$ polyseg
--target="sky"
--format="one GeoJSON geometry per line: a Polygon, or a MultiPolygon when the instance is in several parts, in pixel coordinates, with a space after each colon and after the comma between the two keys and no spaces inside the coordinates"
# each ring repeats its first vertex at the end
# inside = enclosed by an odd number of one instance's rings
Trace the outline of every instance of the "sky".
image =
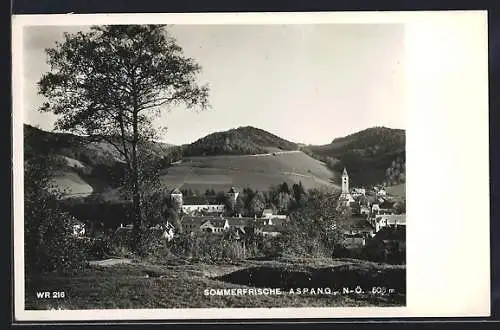
{"type": "MultiPolygon", "coordinates": [[[[183,49],[184,55],[194,59],[201,65],[202,71],[198,78],[200,84],[208,83],[210,90],[209,101],[212,108],[198,113],[181,106],[164,112],[155,122],[157,126],[167,126],[167,131],[162,137],[163,141],[174,144],[190,143],[208,134],[242,126],[254,126],[268,131],[293,142],[311,144],[328,144],[335,138],[375,126],[384,126],[394,128],[405,128],[405,79],[404,24],[327,24],[305,25],[222,25],[174,25],[167,28],[183,49]]],[[[49,131],[53,129],[54,115],[37,111],[44,99],[37,92],[37,83],[42,75],[50,69],[46,62],[45,49],[54,46],[56,41],[61,39],[64,32],[87,31],[87,26],[34,26],[23,28],[23,83],[24,122],[49,131]]]]}

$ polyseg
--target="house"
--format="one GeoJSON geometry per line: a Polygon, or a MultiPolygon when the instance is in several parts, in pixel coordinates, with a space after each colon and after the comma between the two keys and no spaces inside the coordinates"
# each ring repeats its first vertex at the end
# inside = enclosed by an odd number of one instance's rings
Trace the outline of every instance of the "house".
{"type": "Polygon", "coordinates": [[[82,222],[76,219],[74,219],[72,225],[72,235],[75,237],[82,237],[85,235],[86,231],[86,225],[82,222]]]}
{"type": "Polygon", "coordinates": [[[369,207],[365,205],[361,205],[360,208],[360,212],[359,210],[360,215],[367,216],[369,216],[370,212],[370,208],[369,207]]]}
{"type": "Polygon", "coordinates": [[[262,214],[262,218],[266,218],[266,219],[271,217],[272,215],[273,217],[273,210],[271,209],[264,209],[264,210],[262,214]]]}
{"type": "Polygon", "coordinates": [[[366,194],[366,190],[363,188],[353,188],[352,187],[351,194],[354,198],[367,195],[366,194]]]}
{"type": "MultiPolygon", "coordinates": [[[[188,215],[211,214],[220,214],[224,213],[225,209],[224,201],[223,203],[218,196],[183,196],[182,192],[177,188],[172,190],[170,194],[172,200],[174,200],[181,205],[181,209],[183,213],[188,215]]],[[[235,203],[240,191],[235,187],[231,187],[226,195],[232,198],[235,203]]]]}
{"type": "Polygon", "coordinates": [[[174,238],[175,234],[174,228],[168,228],[163,231],[162,238],[166,240],[166,241],[170,241],[174,238]]]}
{"type": "Polygon", "coordinates": [[[224,226],[225,230],[233,228],[238,229],[245,233],[245,229],[249,227],[253,227],[255,224],[255,220],[254,218],[244,217],[227,217],[229,218],[225,218],[225,222],[224,226]]]}
{"type": "MultiPolygon", "coordinates": [[[[167,224],[158,224],[148,229],[153,231],[155,230],[161,232],[161,237],[166,240],[170,241],[174,238],[175,234],[175,227],[169,222],[165,223],[167,224]]],[[[133,227],[134,226],[130,227],[133,228],[133,227]]]]}
{"type": "Polygon", "coordinates": [[[266,225],[262,226],[259,226],[255,228],[255,232],[265,237],[275,237],[280,235],[283,230],[284,229],[274,225],[266,225]]]}
{"type": "Polygon", "coordinates": [[[210,217],[190,216],[183,216],[181,220],[181,224],[183,232],[184,233],[188,233],[197,232],[201,230],[200,228],[203,223],[212,218],[217,218],[215,217],[210,217]]]}
{"type": "Polygon", "coordinates": [[[351,205],[351,203],[355,203],[355,199],[349,194],[341,194],[338,201],[337,209],[339,209],[343,207],[347,207],[351,205]]]}
{"type": "Polygon", "coordinates": [[[366,242],[366,238],[362,234],[356,233],[354,234],[348,234],[344,235],[343,243],[346,248],[359,248],[365,246],[366,242]]]}
{"type": "Polygon", "coordinates": [[[200,225],[200,230],[204,232],[213,233],[222,233],[225,229],[225,222],[227,221],[220,217],[210,217],[209,219],[204,222],[200,225]]]}
{"type": "Polygon", "coordinates": [[[183,204],[183,195],[181,191],[177,188],[175,188],[170,192],[170,196],[172,200],[175,200],[181,207],[183,204]]]}
{"type": "Polygon", "coordinates": [[[374,235],[374,229],[366,219],[366,217],[362,216],[353,216],[355,215],[349,217],[346,221],[338,222],[336,227],[345,235],[353,235],[358,234],[364,237],[370,237],[374,235]]]}
{"type": "Polygon", "coordinates": [[[393,228],[406,227],[406,214],[402,214],[398,215],[394,214],[390,214],[386,215],[378,215],[374,220],[372,224],[375,228],[375,232],[379,232],[383,227],[393,228]]]}
{"type": "Polygon", "coordinates": [[[220,214],[224,212],[225,210],[225,206],[223,205],[211,204],[195,204],[193,205],[184,205],[182,206],[182,210],[184,214],[192,214],[192,215],[200,213],[205,214],[220,214]]]}

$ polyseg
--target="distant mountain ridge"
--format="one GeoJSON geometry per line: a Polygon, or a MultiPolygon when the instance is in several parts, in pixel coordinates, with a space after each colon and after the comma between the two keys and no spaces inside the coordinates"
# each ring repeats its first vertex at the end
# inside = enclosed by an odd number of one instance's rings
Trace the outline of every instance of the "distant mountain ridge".
{"type": "Polygon", "coordinates": [[[289,151],[299,149],[297,144],[286,140],[264,130],[250,126],[243,126],[225,131],[212,133],[188,145],[183,145],[183,156],[203,156],[259,154],[280,151],[289,151]]]}
{"type": "MultiPolygon", "coordinates": [[[[353,185],[394,184],[405,182],[405,130],[382,127],[373,127],[339,138],[334,138],[331,144],[315,146],[294,143],[261,129],[250,126],[244,126],[221,132],[216,132],[201,138],[190,144],[174,146],[158,142],[149,143],[145,149],[152,155],[161,161],[167,172],[174,176],[171,181],[176,184],[187,178],[194,175],[201,176],[195,180],[202,182],[206,181],[213,185],[218,184],[218,180],[228,180],[243,175],[243,183],[252,176],[257,168],[262,168],[262,173],[273,176],[279,175],[264,170],[272,167],[287,177],[306,177],[313,173],[316,181],[328,180],[329,175],[309,159],[312,157],[327,164],[327,172],[337,172],[333,179],[337,181],[344,166],[347,168],[353,185]],[[215,166],[221,174],[216,178],[206,178],[201,174],[186,172],[183,168],[189,164],[207,170],[215,166]],[[232,157],[258,154],[270,156],[264,157],[251,157],[244,161],[232,157]],[[252,171],[244,164],[247,160],[252,163],[252,171]],[[288,151],[299,152],[288,155],[288,151]],[[298,150],[310,156],[302,155],[298,150]],[[176,179],[177,171],[180,177],[176,179]],[[241,169],[243,174],[238,174],[241,169]]],[[[104,142],[93,142],[85,137],[64,133],[56,133],[44,131],[29,125],[24,125],[24,135],[25,157],[31,154],[45,155],[54,154],[65,160],[67,164],[65,172],[59,174],[62,180],[75,187],[87,185],[85,189],[96,192],[120,186],[125,167],[121,155],[111,144],[104,142]]]]}
{"type": "Polygon", "coordinates": [[[370,185],[383,183],[387,185],[391,185],[405,182],[405,146],[406,142],[405,137],[405,130],[401,129],[395,129],[384,127],[373,127],[339,138],[335,138],[330,144],[317,146],[308,146],[301,149],[307,153],[322,160],[332,169],[337,172],[341,172],[345,166],[350,174],[351,182],[356,185],[370,185]]]}

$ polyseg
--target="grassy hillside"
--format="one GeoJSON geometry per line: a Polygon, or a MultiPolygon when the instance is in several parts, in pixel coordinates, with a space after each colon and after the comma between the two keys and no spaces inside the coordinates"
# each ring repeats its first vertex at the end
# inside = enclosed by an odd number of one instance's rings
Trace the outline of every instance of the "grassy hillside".
{"type": "MultiPolygon", "coordinates": [[[[339,176],[333,174],[347,167],[352,185],[369,185],[383,183],[394,185],[405,182],[405,131],[401,130],[378,127],[367,129],[351,135],[333,140],[331,144],[320,146],[300,146],[295,144],[263,130],[248,126],[211,134],[192,143],[181,147],[174,147],[160,143],[152,143],[146,148],[154,159],[163,160],[164,168],[161,181],[165,187],[180,187],[203,191],[207,189],[224,190],[233,185],[261,190],[266,190],[269,186],[287,182],[291,184],[301,182],[306,189],[321,186],[336,187],[339,176]]],[[[53,177],[55,183],[75,196],[85,196],[95,192],[104,193],[111,199],[118,198],[117,190],[120,186],[124,170],[124,163],[120,155],[108,142],[93,142],[84,137],[72,135],[46,132],[25,124],[25,155],[36,154],[53,154],[64,159],[67,165],[53,177]]]]}
{"type": "Polygon", "coordinates": [[[406,195],[406,187],[405,183],[403,183],[401,184],[396,185],[392,186],[386,188],[387,192],[391,195],[400,197],[404,198],[406,195]]]}
{"type": "MultiPolygon", "coordinates": [[[[69,134],[48,132],[28,125],[24,125],[24,154],[26,159],[34,155],[54,155],[62,160],[66,165],[61,169],[53,174],[52,180],[57,187],[65,190],[70,196],[83,197],[95,192],[104,192],[117,187],[120,183],[124,170],[124,162],[119,152],[110,143],[91,141],[86,137],[69,134]]],[[[169,145],[161,143],[152,143],[147,146],[149,153],[158,159],[163,158],[169,154],[173,148],[169,145]]]]}
{"type": "MultiPolygon", "coordinates": [[[[165,187],[180,187],[203,191],[207,189],[225,190],[234,185],[267,191],[269,186],[287,182],[291,184],[301,182],[306,189],[321,186],[333,187],[333,173],[321,162],[297,150],[296,145],[269,133],[252,127],[244,127],[222,133],[215,133],[193,143],[191,148],[182,147],[183,160],[165,166],[160,180],[165,187]],[[190,152],[196,154],[218,141],[221,136],[230,136],[229,140],[236,144],[243,140],[247,142],[241,148],[231,150],[245,153],[254,152],[258,154],[249,155],[187,156],[190,152]]],[[[95,192],[101,194],[105,199],[114,200],[121,198],[119,192],[120,179],[124,169],[124,165],[119,153],[109,144],[104,142],[92,142],[83,137],[68,134],[50,133],[25,125],[25,154],[53,154],[63,158],[67,166],[53,175],[53,181],[59,187],[66,190],[73,197],[84,197],[95,192]]],[[[171,153],[179,153],[179,148],[167,146],[158,143],[150,146],[149,150],[159,158],[167,156],[171,153]]],[[[225,152],[225,148],[209,150],[216,152],[225,152]]]]}
{"type": "Polygon", "coordinates": [[[197,156],[220,155],[226,155],[231,154],[238,155],[255,154],[273,152],[284,150],[298,150],[297,144],[288,141],[266,131],[256,128],[250,126],[246,126],[222,132],[213,133],[202,138],[189,145],[183,146],[183,152],[184,156],[197,156]]]}
{"type": "Polygon", "coordinates": [[[269,186],[286,182],[293,184],[301,181],[305,189],[320,186],[332,186],[332,174],[323,163],[301,152],[292,152],[273,155],[251,156],[220,156],[188,157],[181,163],[171,167],[162,178],[164,185],[195,189],[202,191],[206,189],[225,190],[234,185],[242,187],[250,187],[254,189],[267,190],[269,186]]]}
{"type": "MultiPolygon", "coordinates": [[[[206,156],[202,157],[187,157],[181,162],[173,165],[165,170],[161,178],[162,186],[169,189],[175,187],[203,192],[207,189],[213,189],[217,191],[226,191],[232,186],[243,188],[249,187],[255,190],[268,190],[271,185],[277,185],[286,182],[291,185],[300,181],[305,189],[317,187],[339,187],[333,182],[334,174],[321,162],[299,151],[293,151],[273,154],[249,155],[206,156]]],[[[119,198],[119,192],[117,188],[103,195],[105,200],[115,200],[119,198]]]]}
{"type": "Polygon", "coordinates": [[[325,161],[331,169],[337,172],[341,172],[345,166],[349,173],[352,185],[370,185],[384,183],[395,184],[404,182],[405,164],[405,131],[400,129],[392,129],[384,127],[374,127],[340,138],[334,139],[330,144],[318,146],[307,146],[304,151],[310,153],[314,156],[325,161]]]}

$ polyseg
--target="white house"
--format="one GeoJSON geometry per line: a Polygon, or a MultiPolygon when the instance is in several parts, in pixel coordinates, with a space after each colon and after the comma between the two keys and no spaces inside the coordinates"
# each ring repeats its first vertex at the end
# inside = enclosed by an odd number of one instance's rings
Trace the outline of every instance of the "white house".
{"type": "Polygon", "coordinates": [[[281,233],[280,229],[276,226],[272,225],[264,225],[264,226],[257,228],[256,229],[256,233],[260,234],[265,237],[275,237],[280,235],[281,233]]]}
{"type": "Polygon", "coordinates": [[[382,188],[378,190],[377,193],[378,196],[386,196],[386,194],[387,194],[385,189],[382,188]]]}
{"type": "Polygon", "coordinates": [[[351,193],[352,196],[355,197],[366,196],[366,190],[363,188],[352,188],[351,193]]]}
{"type": "Polygon", "coordinates": [[[72,226],[72,235],[76,237],[82,237],[85,235],[86,231],[85,224],[81,222],[75,222],[72,226]]]}
{"type": "Polygon", "coordinates": [[[225,209],[225,205],[216,205],[205,204],[201,205],[182,205],[182,211],[186,214],[190,214],[196,212],[200,212],[219,213],[223,213],[225,209]]]}
{"type": "Polygon", "coordinates": [[[225,219],[213,217],[211,218],[200,225],[200,230],[205,232],[214,233],[222,233],[225,229],[225,219]]]}
{"type": "Polygon", "coordinates": [[[271,217],[272,215],[273,217],[273,213],[272,209],[264,209],[264,210],[262,214],[262,218],[266,218],[267,219],[271,217]]]}
{"type": "Polygon", "coordinates": [[[381,215],[377,216],[374,220],[375,232],[377,232],[381,229],[385,227],[391,228],[406,227],[406,214],[394,215],[396,214],[390,214],[388,215],[381,215]]]}

